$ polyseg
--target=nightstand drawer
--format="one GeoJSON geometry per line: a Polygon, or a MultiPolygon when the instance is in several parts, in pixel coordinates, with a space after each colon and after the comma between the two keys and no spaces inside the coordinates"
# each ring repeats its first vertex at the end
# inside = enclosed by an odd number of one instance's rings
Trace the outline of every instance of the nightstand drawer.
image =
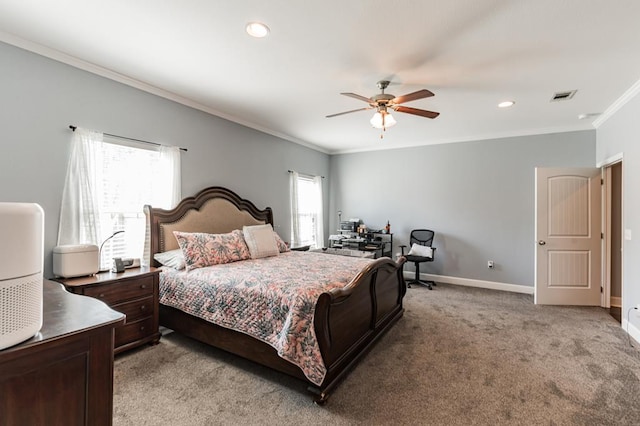
{"type": "Polygon", "coordinates": [[[150,297],[112,306],[112,308],[126,315],[126,324],[130,323],[149,316],[153,314],[153,298],[151,295],[150,297]]]}
{"type": "Polygon", "coordinates": [[[88,296],[96,298],[105,302],[110,305],[124,301],[153,295],[154,288],[152,276],[138,279],[124,280],[118,282],[93,286],[88,287],[84,289],[84,294],[88,296]]]}
{"type": "Polygon", "coordinates": [[[123,273],[116,273],[109,271],[90,276],[65,279],[59,279],[65,286],[68,291],[101,300],[114,309],[125,314],[126,318],[122,326],[115,328],[114,350],[115,354],[134,348],[146,343],[157,344],[161,336],[158,328],[159,324],[158,289],[160,269],[144,267],[126,269],[123,273]]]}
{"type": "Polygon", "coordinates": [[[115,346],[116,348],[122,345],[150,336],[154,330],[152,330],[153,324],[153,318],[148,318],[146,319],[123,325],[125,326],[117,327],[115,331],[115,346]]]}

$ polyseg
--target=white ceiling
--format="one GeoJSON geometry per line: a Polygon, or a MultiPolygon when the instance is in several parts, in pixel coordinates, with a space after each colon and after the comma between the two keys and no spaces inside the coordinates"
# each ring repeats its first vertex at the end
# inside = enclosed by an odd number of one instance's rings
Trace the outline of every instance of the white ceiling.
{"type": "Polygon", "coordinates": [[[593,128],[594,117],[580,121],[577,115],[605,113],[640,77],[640,1],[634,0],[275,0],[53,0],[0,0],[0,39],[110,77],[295,142],[315,146],[326,152],[349,152],[593,128]],[[380,92],[375,83],[384,78],[392,81],[387,93],[401,95],[425,88],[436,96],[405,104],[412,107],[441,112],[435,120],[394,112],[398,124],[386,131],[384,139],[370,125],[371,110],[326,119],[325,115],[365,107],[366,103],[339,94],[353,92],[368,97],[380,92]],[[269,37],[257,40],[245,34],[245,23],[255,20],[264,22],[272,29],[269,37]],[[555,92],[578,90],[572,101],[549,102],[555,92]],[[497,105],[502,100],[515,100],[515,107],[498,110],[497,105]]]}

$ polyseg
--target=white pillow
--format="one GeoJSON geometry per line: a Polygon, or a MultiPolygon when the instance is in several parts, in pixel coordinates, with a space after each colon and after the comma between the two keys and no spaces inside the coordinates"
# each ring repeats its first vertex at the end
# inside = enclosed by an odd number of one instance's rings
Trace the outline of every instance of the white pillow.
{"type": "Polygon", "coordinates": [[[432,258],[433,254],[433,248],[415,243],[414,243],[411,248],[408,254],[408,255],[412,255],[424,257],[432,258]]]}
{"type": "Polygon", "coordinates": [[[244,237],[252,259],[254,259],[278,255],[280,251],[278,247],[272,226],[269,223],[264,225],[244,226],[243,230],[244,237]]]}
{"type": "Polygon", "coordinates": [[[181,249],[177,249],[159,253],[154,254],[154,259],[164,266],[170,267],[175,269],[180,270],[185,268],[185,261],[184,256],[181,249]]]}

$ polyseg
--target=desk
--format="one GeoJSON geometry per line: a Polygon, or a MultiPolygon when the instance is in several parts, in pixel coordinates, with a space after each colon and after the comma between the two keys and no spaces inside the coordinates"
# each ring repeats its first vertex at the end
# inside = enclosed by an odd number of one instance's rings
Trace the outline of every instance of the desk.
{"type": "Polygon", "coordinates": [[[341,235],[331,235],[329,238],[329,244],[331,249],[346,249],[354,251],[358,250],[372,252],[374,253],[374,258],[383,257],[383,256],[392,258],[393,246],[393,234],[379,231],[370,231],[362,233],[358,233],[346,231],[339,231],[341,235]],[[345,235],[344,232],[348,232],[349,236],[345,235]]]}
{"type": "Polygon", "coordinates": [[[366,251],[356,250],[337,248],[326,248],[324,249],[314,249],[309,251],[313,252],[324,253],[329,254],[347,256],[351,257],[370,258],[375,258],[375,253],[372,251],[366,251]]]}
{"type": "Polygon", "coordinates": [[[112,425],[113,405],[113,353],[114,328],[124,322],[124,315],[109,308],[103,302],[87,297],[67,293],[61,284],[46,280],[43,283],[43,325],[39,333],[27,341],[0,351],[0,424],[9,426],[16,425],[112,425]]]}

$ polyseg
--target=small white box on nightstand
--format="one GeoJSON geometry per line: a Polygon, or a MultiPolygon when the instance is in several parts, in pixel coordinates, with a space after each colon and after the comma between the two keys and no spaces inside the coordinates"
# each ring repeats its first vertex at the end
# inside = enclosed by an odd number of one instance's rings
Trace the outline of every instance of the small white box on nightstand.
{"type": "Polygon", "coordinates": [[[63,245],[54,247],[53,252],[53,274],[59,277],[67,278],[92,275],[99,271],[99,257],[98,246],[89,244],[83,244],[79,245],[63,245]]]}

